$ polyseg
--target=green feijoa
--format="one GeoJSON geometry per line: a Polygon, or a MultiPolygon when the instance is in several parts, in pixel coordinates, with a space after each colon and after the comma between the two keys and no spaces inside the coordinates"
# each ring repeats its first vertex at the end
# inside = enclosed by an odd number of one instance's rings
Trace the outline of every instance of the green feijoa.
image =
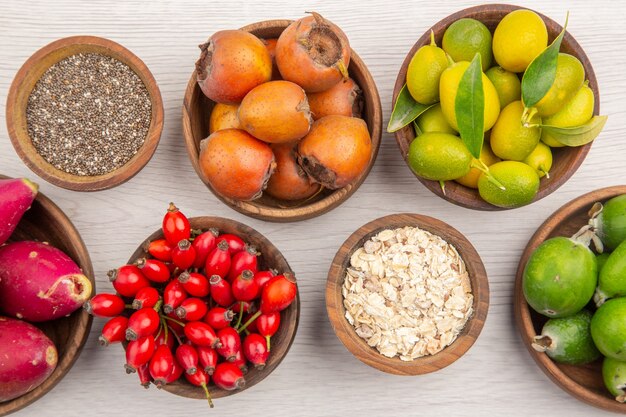
{"type": "Polygon", "coordinates": [[[593,316],[591,322],[591,333],[594,343],[603,355],[622,361],[626,361],[626,298],[622,297],[609,300],[599,307],[593,316]]]}
{"type": "Polygon", "coordinates": [[[602,369],[602,373],[605,386],[618,402],[623,403],[626,401],[626,362],[619,361],[609,357],[606,357],[603,362],[602,369]]]}
{"type": "Polygon", "coordinates": [[[597,217],[592,220],[593,224],[596,228],[596,232],[602,241],[606,250],[613,250],[622,242],[626,239],[626,194],[612,198],[603,205],[603,209],[597,217]]]}
{"type": "Polygon", "coordinates": [[[537,351],[544,352],[552,359],[557,362],[571,364],[575,365],[588,363],[597,359],[601,356],[592,339],[590,331],[590,325],[592,313],[586,310],[583,310],[571,316],[560,318],[553,318],[548,320],[543,327],[541,335],[535,336],[532,346],[537,351]]]}
{"type": "Polygon", "coordinates": [[[626,295],[626,241],[624,241],[611,253],[602,268],[599,274],[598,285],[594,299],[598,307],[609,298],[626,295]]]}
{"type": "Polygon", "coordinates": [[[611,253],[607,252],[603,252],[603,253],[596,255],[596,257],[598,268],[598,274],[600,275],[603,268],[611,253]]]}
{"type": "Polygon", "coordinates": [[[580,311],[590,300],[593,296],[597,281],[597,264],[595,256],[586,245],[564,237],[555,237],[545,241],[537,247],[530,257],[524,269],[522,282],[523,292],[528,303],[536,312],[551,318],[558,318],[572,315],[580,311]]]}
{"type": "Polygon", "coordinates": [[[410,167],[418,176],[431,180],[442,181],[446,181],[461,177],[469,172],[472,160],[472,156],[460,138],[451,134],[436,132],[426,132],[414,139],[410,145],[407,158],[410,167]]]}

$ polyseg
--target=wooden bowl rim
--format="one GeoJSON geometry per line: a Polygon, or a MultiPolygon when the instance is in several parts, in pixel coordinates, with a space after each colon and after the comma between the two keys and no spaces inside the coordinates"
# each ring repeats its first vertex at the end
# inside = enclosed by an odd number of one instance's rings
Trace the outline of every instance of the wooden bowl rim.
{"type": "Polygon", "coordinates": [[[420,375],[436,371],[450,365],[466,353],[472,347],[482,330],[489,310],[489,282],[483,262],[473,245],[463,234],[449,224],[432,217],[411,213],[400,213],[385,216],[372,220],[359,228],[349,236],[336,253],[329,269],[325,294],[327,313],[334,332],[348,351],[365,364],[384,372],[399,375],[420,375]],[[468,271],[474,270],[476,274],[469,274],[474,300],[474,312],[457,338],[453,343],[436,354],[422,357],[409,362],[402,361],[398,357],[388,358],[379,353],[356,334],[353,327],[345,318],[345,310],[341,290],[347,263],[360,242],[385,229],[402,227],[415,226],[439,236],[449,235],[447,242],[455,247],[466,264],[468,271]],[[347,247],[347,252],[345,256],[340,252],[347,247]]]}
{"type": "MultiPolygon", "coordinates": [[[[298,285],[295,301],[284,311],[294,316],[290,324],[286,338],[287,345],[282,356],[275,357],[275,362],[269,363],[263,370],[250,370],[246,376],[246,384],[244,388],[231,391],[222,390],[211,384],[208,388],[213,399],[228,397],[248,389],[258,384],[266,378],[277,368],[287,355],[294,341],[299,324],[301,304],[298,285]],[[259,376],[251,381],[249,379],[250,372],[255,372],[254,376],[259,376]]],[[[268,249],[274,251],[280,259],[278,263],[284,263],[288,271],[292,271],[284,255],[267,237],[255,229],[245,224],[232,219],[215,216],[200,216],[188,218],[192,228],[196,228],[195,224],[203,222],[210,223],[221,229],[225,224],[242,231],[248,236],[254,236],[254,238],[263,242],[264,247],[257,247],[262,253],[268,249]]],[[[186,382],[176,382],[163,386],[163,390],[182,397],[198,399],[205,399],[203,390],[199,387],[194,387],[186,382]]],[[[146,242],[163,237],[162,229],[160,228],[155,231],[142,242],[128,260],[129,265],[145,253],[146,242]]],[[[270,358],[275,350],[271,349],[270,358]]],[[[294,279],[298,280],[294,273],[294,279]]]]}
{"type": "Polygon", "coordinates": [[[112,188],[129,180],[137,174],[148,162],[152,157],[158,145],[163,127],[164,112],[162,97],[156,80],[144,62],[132,52],[120,44],[105,38],[88,35],[78,35],[58,39],[39,49],[25,61],[16,74],[11,84],[7,98],[6,111],[6,121],[10,139],[18,155],[27,166],[37,175],[47,181],[57,186],[76,191],[97,191],[112,188]],[[75,46],[87,48],[92,47],[102,48],[98,53],[113,57],[129,66],[141,79],[150,95],[151,105],[151,121],[143,144],[132,158],[124,165],[106,174],[94,176],[81,176],[65,172],[55,167],[37,153],[27,133],[17,132],[17,117],[14,109],[17,104],[18,97],[21,93],[22,84],[31,69],[36,66],[46,57],[51,54],[75,46]],[[104,54],[104,50],[114,50],[117,56],[104,54]]]}
{"type": "MultiPolygon", "coordinates": [[[[401,89],[405,83],[408,65],[412,57],[419,47],[426,44],[430,41],[430,30],[436,31],[443,30],[458,19],[481,12],[509,12],[520,9],[530,10],[536,13],[548,24],[552,24],[562,30],[562,26],[548,16],[529,8],[515,5],[503,4],[485,4],[466,8],[449,15],[436,23],[430,28],[418,39],[404,59],[394,86],[392,108],[401,89]]],[[[411,170],[417,179],[428,189],[439,197],[458,206],[471,209],[485,211],[498,211],[514,209],[494,206],[479,198],[462,196],[454,192],[456,188],[466,189],[466,187],[451,181],[447,181],[451,186],[446,187],[446,194],[442,192],[438,182],[425,179],[418,176],[411,170]]],[[[574,163],[559,177],[552,176],[549,184],[542,179],[539,190],[531,204],[551,194],[559,188],[570,179],[584,161],[592,146],[593,141],[585,145],[577,147],[566,148],[568,152],[575,152],[574,163]]],[[[600,94],[596,76],[591,62],[583,49],[570,32],[566,31],[562,44],[571,45],[572,49],[577,51],[576,55],[584,65],[586,78],[590,84],[597,86],[593,90],[595,100],[594,115],[598,115],[600,111],[600,94]]],[[[403,151],[402,143],[409,137],[415,137],[413,129],[410,125],[393,133],[401,154],[408,168],[407,156],[403,151]]]]}
{"type": "MultiPolygon", "coordinates": [[[[40,385],[31,391],[17,398],[4,402],[0,402],[0,416],[4,416],[24,408],[42,397],[52,390],[65,376],[73,366],[80,354],[88,338],[94,318],[81,308],[72,314],[80,314],[79,325],[73,328],[78,344],[71,346],[59,360],[57,366],[50,376],[40,385]]],[[[63,225],[65,230],[72,230],[77,238],[72,242],[83,254],[83,262],[79,265],[92,284],[92,294],[96,294],[96,286],[94,275],[93,266],[86,246],[78,231],[64,212],[50,199],[39,191],[35,201],[48,211],[63,225]]],[[[11,178],[0,174],[0,179],[6,179],[11,178]]],[[[64,320],[64,317],[57,320],[64,320]]]]}
{"type": "MultiPolygon", "coordinates": [[[[342,188],[335,190],[322,199],[306,205],[282,208],[261,205],[254,201],[241,201],[225,197],[212,188],[199,168],[199,154],[196,150],[195,142],[191,130],[191,99],[197,86],[196,71],[192,73],[187,85],[183,102],[183,112],[182,119],[184,140],[189,157],[198,176],[214,195],[229,207],[247,216],[264,220],[276,222],[288,222],[305,220],[324,214],[340,205],[355,193],[368,176],[376,160],[382,139],[382,105],[376,84],[366,65],[352,48],[349,69],[353,65],[361,70],[365,79],[365,86],[360,86],[364,92],[367,85],[367,92],[371,95],[373,124],[368,124],[372,142],[372,153],[367,167],[356,181],[342,188]]],[[[241,29],[252,33],[260,29],[285,28],[294,21],[287,19],[275,19],[257,22],[241,27],[241,29]]],[[[363,119],[367,124],[367,119],[363,119]]]]}
{"type": "Polygon", "coordinates": [[[525,266],[525,262],[538,245],[542,243],[553,232],[556,227],[565,221],[573,214],[585,208],[590,208],[596,201],[604,201],[618,195],[626,194],[626,185],[618,185],[599,189],[580,196],[566,203],[550,215],[536,231],[530,239],[521,256],[516,273],[514,293],[514,315],[517,328],[524,345],[540,369],[557,385],[566,392],[577,399],[595,407],[613,412],[626,414],[626,404],[619,403],[613,399],[594,392],[580,385],[559,368],[546,354],[535,351],[531,346],[533,337],[536,335],[529,306],[524,298],[522,286],[523,273],[525,266]]]}

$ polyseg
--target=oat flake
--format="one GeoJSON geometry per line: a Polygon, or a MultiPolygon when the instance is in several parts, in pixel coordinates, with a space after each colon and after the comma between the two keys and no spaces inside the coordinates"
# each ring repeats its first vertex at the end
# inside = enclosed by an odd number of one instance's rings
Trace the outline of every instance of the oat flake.
{"type": "Polygon", "coordinates": [[[389,357],[399,356],[401,360],[410,361],[419,357],[436,354],[454,341],[473,312],[473,297],[466,267],[456,249],[440,237],[416,227],[406,227],[393,230],[387,229],[378,233],[352,254],[342,289],[346,311],[345,317],[359,336],[383,355],[389,357]]]}

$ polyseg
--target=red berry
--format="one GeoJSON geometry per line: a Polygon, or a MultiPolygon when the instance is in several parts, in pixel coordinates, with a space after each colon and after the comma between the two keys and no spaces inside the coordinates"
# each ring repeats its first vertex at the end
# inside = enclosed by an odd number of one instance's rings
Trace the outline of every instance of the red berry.
{"type": "MultiPolygon", "coordinates": [[[[184,336],[184,324],[179,324],[176,322],[169,320],[167,320],[167,325],[170,331],[174,333],[178,336],[180,337],[184,336]]],[[[170,313],[166,314],[167,316],[177,320],[178,322],[178,317],[175,312],[176,311],[171,311],[170,313]]]]}
{"type": "Polygon", "coordinates": [[[227,275],[231,265],[231,256],[228,249],[228,243],[224,241],[220,241],[215,248],[211,251],[207,257],[205,265],[205,273],[207,276],[218,275],[224,279],[227,275]]]}
{"type": "Polygon", "coordinates": [[[137,371],[140,380],[140,384],[145,388],[148,389],[151,381],[152,381],[152,378],[150,374],[149,367],[149,363],[146,363],[138,368],[137,371]]]}
{"type": "Polygon", "coordinates": [[[160,318],[157,312],[152,308],[143,308],[136,311],[130,316],[128,323],[128,327],[126,330],[126,339],[132,341],[146,336],[151,335],[157,331],[160,323],[160,318]]]}
{"type": "Polygon", "coordinates": [[[206,397],[209,404],[210,408],[214,407],[213,403],[211,399],[210,393],[207,386],[209,382],[209,377],[203,370],[199,370],[193,374],[185,374],[185,378],[186,378],[188,382],[195,386],[199,386],[203,388],[206,397]]]}
{"type": "Polygon", "coordinates": [[[175,357],[178,362],[185,370],[187,374],[193,374],[197,371],[198,359],[199,361],[197,350],[192,346],[187,344],[183,344],[178,346],[176,350],[175,357]]]}
{"type": "Polygon", "coordinates": [[[210,285],[211,289],[211,296],[216,303],[222,307],[226,307],[232,305],[235,300],[232,293],[230,285],[227,281],[223,279],[218,275],[212,275],[209,280],[210,285]]]}
{"type": "Polygon", "coordinates": [[[210,293],[210,286],[207,278],[203,275],[199,273],[193,272],[184,271],[178,276],[178,280],[183,284],[183,287],[188,294],[195,297],[207,297],[210,293]]]}
{"type": "Polygon", "coordinates": [[[150,286],[150,282],[135,265],[125,265],[119,268],[108,272],[108,276],[116,291],[124,297],[134,297],[138,291],[142,288],[150,286]]]}
{"type": "Polygon", "coordinates": [[[195,345],[216,348],[222,345],[214,330],[206,323],[198,321],[186,323],[184,329],[184,333],[188,340],[195,344],[195,345]]]}
{"type": "Polygon", "coordinates": [[[123,316],[116,316],[118,317],[111,318],[103,327],[101,335],[99,337],[99,341],[100,345],[104,346],[108,346],[109,344],[121,342],[125,339],[125,334],[127,327],[128,323],[128,319],[123,316]]]}
{"type": "Polygon", "coordinates": [[[216,238],[218,235],[218,230],[212,228],[207,231],[197,236],[194,240],[192,244],[194,248],[196,253],[196,257],[193,266],[196,268],[201,268],[205,265],[206,259],[209,253],[215,248],[217,243],[216,238]]]}
{"type": "Polygon", "coordinates": [[[194,248],[189,240],[183,239],[173,248],[172,255],[172,261],[179,269],[184,270],[190,268],[193,264],[195,260],[196,253],[194,248]]]}
{"type": "Polygon", "coordinates": [[[183,300],[187,298],[187,294],[182,284],[177,280],[172,280],[165,288],[163,294],[163,301],[164,303],[162,308],[164,313],[168,314],[172,312],[181,304],[183,300]]]}
{"type": "Polygon", "coordinates": [[[180,240],[189,239],[191,230],[189,222],[185,215],[181,213],[174,203],[170,203],[168,210],[163,219],[162,228],[166,240],[171,246],[177,245],[180,240]]]}
{"type": "Polygon", "coordinates": [[[258,318],[258,314],[256,317],[254,314],[246,314],[243,319],[241,323],[249,323],[246,327],[246,329],[250,332],[256,332],[257,330],[256,319],[258,318]],[[250,322],[249,321],[250,319],[254,319],[250,322]]]}
{"type": "Polygon", "coordinates": [[[222,307],[214,307],[208,311],[203,321],[210,325],[213,329],[218,330],[222,329],[229,326],[234,317],[233,311],[226,309],[222,307]]]}
{"type": "Polygon", "coordinates": [[[147,252],[155,258],[161,261],[166,262],[171,261],[171,256],[172,246],[168,243],[166,239],[159,239],[149,242],[147,249],[147,252]]]}
{"type": "Polygon", "coordinates": [[[176,359],[174,359],[172,372],[168,377],[166,380],[166,384],[168,384],[172,383],[176,381],[181,377],[184,372],[184,370],[181,365],[180,365],[176,359]]]}
{"type": "Polygon", "coordinates": [[[206,314],[208,309],[206,304],[203,300],[194,297],[190,297],[185,299],[175,311],[177,316],[181,319],[192,321],[197,321],[202,319],[206,314]]]}
{"type": "Polygon", "coordinates": [[[101,293],[94,296],[83,305],[83,307],[88,313],[98,317],[114,317],[120,315],[125,309],[125,302],[118,296],[114,294],[101,293]]]}
{"type": "Polygon", "coordinates": [[[197,346],[196,350],[198,354],[198,359],[199,363],[202,368],[208,375],[212,375],[214,371],[218,361],[218,355],[215,349],[210,347],[202,346],[197,346]]]}
{"type": "Polygon", "coordinates": [[[265,338],[259,334],[251,333],[244,339],[243,346],[243,352],[248,361],[250,361],[259,371],[265,367],[269,353],[265,338]]]}
{"type": "MultiPolygon", "coordinates": [[[[262,314],[255,320],[256,326],[257,331],[258,329],[259,334],[265,337],[268,353],[270,350],[270,339],[277,331],[280,325],[280,312],[271,312],[273,313],[262,314]]],[[[251,330],[249,325],[247,330],[251,330]]]]}
{"type": "Polygon", "coordinates": [[[223,362],[218,364],[213,375],[213,381],[218,387],[227,390],[233,390],[243,388],[245,385],[245,380],[242,372],[238,366],[230,362],[223,362]]]}
{"type": "Polygon", "coordinates": [[[138,291],[132,303],[132,308],[138,310],[142,308],[150,308],[154,307],[160,298],[158,291],[153,287],[145,287],[138,291]]]}
{"type": "Polygon", "coordinates": [[[232,255],[230,269],[226,279],[231,282],[235,279],[245,270],[250,270],[253,274],[257,272],[258,266],[258,257],[259,253],[254,246],[245,245],[245,249],[232,255]]]}
{"type": "Polygon", "coordinates": [[[231,362],[236,365],[237,365],[244,375],[248,372],[247,361],[241,349],[236,352],[235,359],[231,362]]]}
{"type": "Polygon", "coordinates": [[[136,264],[146,278],[153,282],[158,283],[164,283],[168,281],[170,277],[170,271],[167,265],[163,262],[156,259],[152,259],[140,258],[136,264]]]}
{"type": "Polygon", "coordinates": [[[150,361],[149,367],[150,373],[156,386],[160,389],[163,385],[167,384],[168,377],[171,375],[174,367],[174,358],[170,349],[165,343],[157,347],[150,361]]]}
{"type": "Polygon", "coordinates": [[[168,331],[166,337],[164,329],[161,329],[160,333],[158,335],[155,339],[155,344],[158,346],[164,344],[166,345],[172,350],[174,346],[174,336],[172,333],[172,331],[168,331]]]}
{"type": "Polygon", "coordinates": [[[253,302],[242,301],[236,303],[231,307],[234,313],[238,313],[243,309],[244,314],[245,313],[253,313],[257,311],[257,307],[255,303],[253,302]]]}
{"type": "Polygon", "coordinates": [[[155,346],[154,338],[151,334],[133,341],[129,342],[126,348],[126,361],[125,368],[127,373],[131,373],[136,372],[139,367],[147,363],[148,363],[154,352],[155,346]]]}
{"type": "Polygon", "coordinates": [[[216,348],[217,352],[228,361],[231,362],[235,360],[237,351],[241,350],[241,341],[238,331],[231,327],[226,327],[219,330],[216,336],[220,339],[221,346],[216,348]]]}
{"type": "Polygon", "coordinates": [[[277,275],[277,271],[273,269],[269,269],[271,270],[261,271],[255,273],[254,278],[259,288],[262,290],[266,283],[272,278],[277,275]]]}
{"type": "Polygon", "coordinates": [[[260,309],[263,313],[267,313],[281,311],[288,307],[296,297],[297,291],[295,277],[288,273],[274,277],[266,284],[262,292],[261,304],[260,309]]]}
{"type": "Polygon", "coordinates": [[[243,271],[232,281],[231,286],[232,293],[236,301],[250,301],[258,297],[259,293],[259,288],[257,284],[254,280],[254,275],[253,271],[247,269],[243,271]]]}
{"type": "Polygon", "coordinates": [[[239,237],[233,234],[225,234],[218,236],[217,241],[218,245],[220,241],[226,241],[228,244],[230,253],[233,254],[244,250],[245,246],[245,242],[239,237]]]}

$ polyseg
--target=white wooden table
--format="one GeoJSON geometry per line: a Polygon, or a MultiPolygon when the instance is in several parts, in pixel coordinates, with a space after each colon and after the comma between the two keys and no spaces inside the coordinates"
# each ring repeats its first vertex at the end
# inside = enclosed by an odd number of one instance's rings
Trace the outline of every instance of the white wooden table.
{"type": "Polygon", "coordinates": [[[22,163],[13,150],[5,128],[0,127],[0,172],[12,176],[27,176],[40,181],[41,189],[70,216],[85,240],[95,268],[98,291],[112,289],[104,272],[125,262],[138,244],[157,227],[168,202],[172,199],[188,216],[219,215],[243,221],[265,234],[282,250],[298,277],[302,302],[301,319],[297,337],[286,359],[265,381],[233,397],[216,401],[216,409],[209,412],[204,401],[187,400],[153,388],[144,392],[134,375],[128,377],[123,370],[124,355],[119,345],[104,350],[96,342],[104,320],[95,319],[89,340],[74,367],[53,391],[18,414],[24,416],[118,415],[122,416],[265,415],[277,417],[359,415],[545,415],[574,417],[604,414],[561,391],[537,368],[522,344],[513,323],[512,304],[514,273],[523,247],[536,228],[551,212],[578,195],[605,186],[623,183],[626,175],[625,107],[626,93],[626,1],[515,1],[563,22],[568,9],[570,13],[569,29],[590,57],[600,84],[602,113],[611,117],[580,170],[557,192],[532,206],[510,211],[487,213],[458,208],[435,196],[419,184],[401,158],[392,135],[384,134],[379,156],[369,177],[352,198],[327,215],[300,223],[276,224],[250,219],[224,206],[207,190],[190,166],[182,139],[181,109],[184,90],[198,55],[197,46],[216,30],[239,27],[259,20],[301,17],[306,10],[318,11],[342,27],[376,79],[382,100],[385,126],[390,115],[392,87],[403,58],[418,37],[436,21],[461,8],[478,4],[470,1],[426,0],[378,1],[268,0],[261,3],[219,0],[169,1],[107,0],[91,3],[79,0],[1,0],[0,5],[0,125],[4,126],[6,94],[15,72],[32,53],[53,40],[70,35],[89,34],[106,37],[123,44],[145,61],[159,83],[165,104],[165,125],[159,148],[150,163],[130,182],[111,190],[94,193],[79,193],[57,188],[37,178],[22,163]],[[491,306],[485,327],[475,346],[455,364],[437,373],[418,377],[400,377],[383,374],[357,361],[337,340],[326,316],[324,290],[327,270],[337,248],[357,227],[379,216],[400,212],[415,212],[440,218],[465,233],[481,254],[490,278],[491,306]]]}

